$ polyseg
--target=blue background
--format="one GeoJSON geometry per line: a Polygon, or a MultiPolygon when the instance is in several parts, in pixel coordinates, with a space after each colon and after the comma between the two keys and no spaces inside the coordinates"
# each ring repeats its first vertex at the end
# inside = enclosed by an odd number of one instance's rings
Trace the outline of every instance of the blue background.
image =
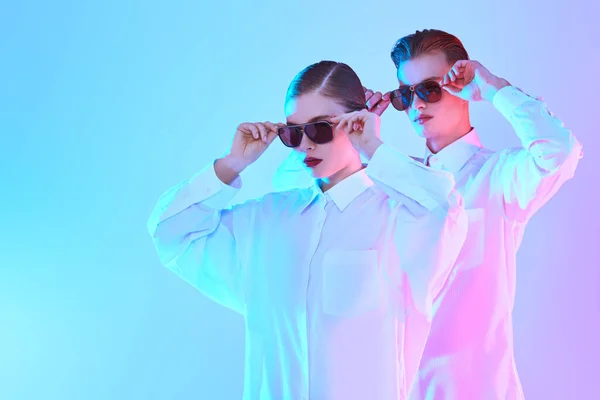
{"type": "MultiPolygon", "coordinates": [[[[242,390],[244,338],[243,321],[239,316],[208,301],[160,265],[144,223],[161,192],[187,178],[226,150],[238,123],[249,121],[282,121],[285,90],[295,74],[313,62],[328,59],[350,63],[368,87],[387,91],[398,85],[389,53],[397,38],[423,28],[440,28],[461,37],[472,58],[531,94],[541,95],[583,142],[586,152],[575,177],[531,221],[519,257],[515,336],[518,365],[528,399],[585,399],[600,391],[596,365],[600,358],[599,177],[594,151],[600,144],[597,133],[599,28],[591,2],[576,1],[422,2],[335,0],[229,2],[169,1],[0,1],[0,400],[90,399],[240,399],[242,390]]],[[[473,104],[473,122],[487,147],[495,149],[519,144],[508,123],[488,104],[473,104]]],[[[264,193],[287,150],[277,142],[244,176],[244,189],[238,201],[264,193]]],[[[404,115],[391,109],[382,116],[382,138],[410,155],[423,156],[423,146],[404,115]]]]}

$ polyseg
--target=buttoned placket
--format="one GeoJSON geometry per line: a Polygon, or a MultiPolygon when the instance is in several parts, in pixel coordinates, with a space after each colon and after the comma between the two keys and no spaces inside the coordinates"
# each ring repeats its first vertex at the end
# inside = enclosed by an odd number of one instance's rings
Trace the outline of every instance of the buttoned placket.
{"type": "Polygon", "coordinates": [[[438,157],[434,155],[430,155],[427,160],[426,165],[436,169],[443,169],[441,163],[441,162],[438,157]]]}
{"type": "Polygon", "coordinates": [[[327,203],[332,201],[328,196],[320,193],[310,207],[315,207],[318,211],[316,218],[313,232],[311,232],[311,239],[307,252],[306,263],[307,267],[304,272],[304,280],[306,283],[306,288],[304,292],[305,315],[304,322],[305,326],[303,327],[306,340],[303,341],[303,347],[300,354],[303,359],[305,374],[307,380],[305,383],[305,392],[303,399],[308,400],[310,395],[309,393],[310,385],[309,379],[310,375],[309,366],[309,358],[308,341],[310,336],[308,320],[308,294],[310,289],[311,277],[311,268],[314,257],[318,250],[321,242],[321,238],[327,215],[326,209],[327,203]]]}

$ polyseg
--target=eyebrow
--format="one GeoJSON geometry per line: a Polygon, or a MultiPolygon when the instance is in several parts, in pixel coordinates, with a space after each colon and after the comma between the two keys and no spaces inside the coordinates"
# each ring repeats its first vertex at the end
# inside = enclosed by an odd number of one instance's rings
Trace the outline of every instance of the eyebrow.
{"type": "Polygon", "coordinates": [[[288,121],[287,125],[300,125],[314,122],[319,121],[323,121],[328,119],[332,117],[329,115],[320,115],[312,118],[306,122],[302,123],[296,123],[289,121],[288,121]]]}

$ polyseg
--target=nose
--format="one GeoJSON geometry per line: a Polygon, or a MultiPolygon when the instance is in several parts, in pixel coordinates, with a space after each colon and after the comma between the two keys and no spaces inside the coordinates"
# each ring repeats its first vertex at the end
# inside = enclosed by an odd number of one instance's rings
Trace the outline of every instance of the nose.
{"type": "Polygon", "coordinates": [[[411,94],[412,94],[411,102],[410,107],[417,110],[421,110],[425,108],[426,108],[426,102],[423,100],[413,91],[411,94]]]}
{"type": "Polygon", "coordinates": [[[306,134],[303,134],[302,137],[300,145],[296,148],[297,150],[302,152],[306,152],[310,150],[314,150],[316,146],[316,144],[311,140],[310,140],[306,134]]]}

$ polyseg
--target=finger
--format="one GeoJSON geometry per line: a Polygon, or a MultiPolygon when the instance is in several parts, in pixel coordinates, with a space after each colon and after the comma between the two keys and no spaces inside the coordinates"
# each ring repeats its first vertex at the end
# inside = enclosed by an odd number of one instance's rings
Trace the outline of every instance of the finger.
{"type": "Polygon", "coordinates": [[[385,112],[391,103],[391,100],[387,99],[389,100],[384,100],[380,101],[372,112],[380,116],[385,112]]]}
{"type": "Polygon", "coordinates": [[[347,126],[347,132],[350,134],[360,131],[362,131],[363,126],[363,122],[360,116],[356,115],[348,121],[347,126]]]}
{"type": "Polygon", "coordinates": [[[272,143],[274,139],[278,136],[279,132],[279,128],[286,125],[282,123],[273,123],[269,121],[267,121],[260,125],[264,125],[265,130],[265,134],[261,138],[264,144],[265,142],[266,146],[268,146],[272,143]]]}
{"type": "Polygon", "coordinates": [[[335,115],[329,120],[334,124],[339,124],[341,120],[342,120],[349,116],[352,113],[344,113],[342,114],[335,115]]]}
{"type": "Polygon", "coordinates": [[[257,125],[260,135],[261,140],[264,142],[268,141],[267,140],[268,132],[269,131],[265,125],[264,123],[259,123],[257,125]]]}
{"type": "Polygon", "coordinates": [[[349,115],[345,122],[344,127],[344,131],[348,133],[351,133],[353,130],[352,125],[353,127],[353,122],[354,122],[356,118],[354,114],[350,115],[349,115]]]}
{"type": "Polygon", "coordinates": [[[464,73],[465,69],[461,67],[455,66],[452,69],[452,71],[454,75],[454,81],[464,75],[464,73]]]}
{"type": "Polygon", "coordinates": [[[443,78],[441,84],[442,86],[447,85],[448,85],[448,84],[450,80],[449,78],[449,74],[445,74],[443,78]]]}
{"type": "Polygon", "coordinates": [[[264,123],[264,125],[268,132],[277,132],[279,128],[279,125],[274,123],[272,123],[269,121],[268,121],[264,123]]]}
{"type": "Polygon", "coordinates": [[[345,114],[345,115],[340,116],[338,120],[336,125],[337,129],[339,129],[345,132],[347,132],[347,125],[350,117],[349,114],[345,114]]]}
{"type": "Polygon", "coordinates": [[[464,68],[468,65],[469,61],[470,60],[458,60],[460,61],[455,62],[452,68],[464,68]]]}
{"type": "Polygon", "coordinates": [[[362,111],[358,111],[353,113],[348,116],[346,123],[346,132],[351,133],[355,132],[356,131],[361,130],[363,117],[364,119],[369,111],[364,110],[362,111]]]}
{"type": "Polygon", "coordinates": [[[269,146],[278,135],[278,129],[274,129],[276,130],[269,130],[267,135],[266,142],[269,146]]]}
{"type": "Polygon", "coordinates": [[[243,123],[238,126],[238,131],[242,132],[242,134],[247,135],[252,135],[252,133],[251,128],[253,124],[251,123],[243,123]]]}
{"type": "Polygon", "coordinates": [[[368,110],[371,110],[375,108],[382,99],[383,96],[381,92],[376,92],[368,99],[367,100],[366,105],[368,110]]]}
{"type": "MultiPolygon", "coordinates": [[[[367,110],[362,110],[358,112],[357,112],[355,120],[353,122],[353,130],[356,131],[362,131],[364,127],[364,125],[367,121],[372,115],[374,113],[372,113],[367,110]]],[[[381,104],[381,100],[378,104],[378,105],[381,104]]]]}
{"type": "Polygon", "coordinates": [[[259,138],[260,140],[260,133],[256,125],[256,124],[249,123],[248,125],[247,123],[246,129],[250,132],[254,139],[258,140],[259,138]]]}
{"type": "Polygon", "coordinates": [[[450,81],[453,82],[456,80],[456,73],[454,69],[451,69],[447,74],[450,81]]]}
{"type": "Polygon", "coordinates": [[[391,92],[387,92],[382,95],[382,99],[380,101],[373,110],[370,110],[379,116],[381,116],[391,103],[391,92]]]}
{"type": "Polygon", "coordinates": [[[348,119],[348,115],[346,114],[338,117],[337,116],[336,127],[339,129],[344,129],[344,125],[346,124],[348,119]]]}

